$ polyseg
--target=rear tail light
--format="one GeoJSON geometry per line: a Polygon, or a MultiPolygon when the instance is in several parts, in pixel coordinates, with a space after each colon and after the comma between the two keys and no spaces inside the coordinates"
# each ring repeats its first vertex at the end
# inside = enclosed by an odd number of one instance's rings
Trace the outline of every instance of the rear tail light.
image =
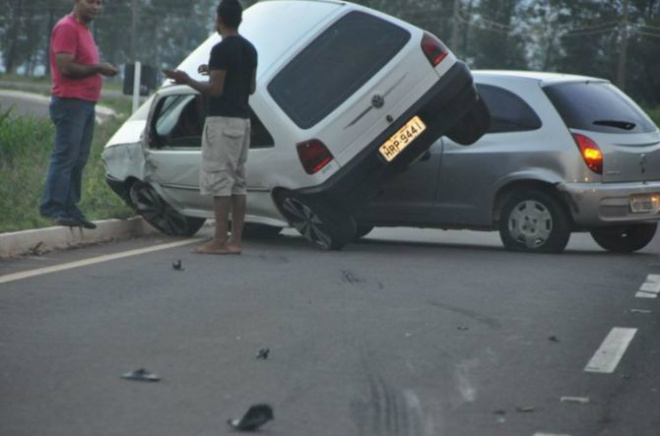
{"type": "Polygon", "coordinates": [[[602,174],[603,166],[603,155],[601,149],[593,140],[586,136],[580,134],[574,133],[573,137],[587,166],[594,172],[598,174],[602,174]]]}
{"type": "Polygon", "coordinates": [[[333,156],[325,145],[321,141],[314,139],[297,144],[297,151],[303,167],[308,174],[314,174],[322,169],[333,160],[333,156]]]}
{"type": "Polygon", "coordinates": [[[421,42],[421,47],[424,53],[431,64],[434,68],[438,65],[448,56],[449,52],[442,42],[432,34],[425,32],[421,42]]]}

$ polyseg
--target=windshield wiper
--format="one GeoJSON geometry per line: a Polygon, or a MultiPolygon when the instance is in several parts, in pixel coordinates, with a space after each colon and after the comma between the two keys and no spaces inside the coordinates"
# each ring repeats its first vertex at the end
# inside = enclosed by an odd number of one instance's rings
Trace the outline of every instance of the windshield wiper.
{"type": "Polygon", "coordinates": [[[598,120],[593,122],[594,125],[613,127],[625,130],[631,130],[635,128],[636,124],[632,122],[625,121],[611,120],[598,120]]]}

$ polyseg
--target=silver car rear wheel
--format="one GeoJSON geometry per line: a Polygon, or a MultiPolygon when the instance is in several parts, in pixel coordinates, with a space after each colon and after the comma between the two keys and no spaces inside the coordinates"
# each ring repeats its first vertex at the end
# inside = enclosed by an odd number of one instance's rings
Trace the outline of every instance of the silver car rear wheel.
{"type": "Polygon", "coordinates": [[[594,229],[590,233],[597,244],[608,251],[623,253],[628,253],[640,250],[648,245],[654,238],[657,228],[657,223],[641,223],[639,224],[619,225],[594,229]]]}
{"type": "Polygon", "coordinates": [[[500,221],[500,235],[503,243],[507,249],[514,251],[556,253],[563,251],[568,242],[570,235],[570,220],[562,205],[553,196],[537,190],[525,190],[513,194],[504,204],[500,221]]]}

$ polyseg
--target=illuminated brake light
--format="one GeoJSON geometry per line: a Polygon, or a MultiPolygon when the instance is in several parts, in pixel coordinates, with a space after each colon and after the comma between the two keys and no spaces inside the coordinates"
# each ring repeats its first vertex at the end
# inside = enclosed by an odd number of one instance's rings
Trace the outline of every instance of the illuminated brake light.
{"type": "Polygon", "coordinates": [[[321,170],[329,163],[333,160],[333,156],[324,144],[320,140],[314,139],[297,144],[297,151],[303,167],[308,174],[314,174],[321,170]]]}
{"type": "Polygon", "coordinates": [[[442,42],[432,34],[425,32],[421,42],[421,47],[424,53],[431,64],[434,68],[438,65],[448,56],[449,52],[442,42]]]}
{"type": "Polygon", "coordinates": [[[587,166],[594,172],[598,174],[602,174],[603,166],[603,155],[600,148],[593,140],[586,136],[580,134],[574,133],[573,137],[587,166]]]}

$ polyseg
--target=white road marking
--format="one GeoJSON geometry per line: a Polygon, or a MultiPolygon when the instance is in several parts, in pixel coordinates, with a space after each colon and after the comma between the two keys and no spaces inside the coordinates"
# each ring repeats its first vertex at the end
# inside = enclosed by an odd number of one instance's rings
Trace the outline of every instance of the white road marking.
{"type": "Polygon", "coordinates": [[[649,274],[645,282],[640,286],[639,291],[636,295],[637,298],[657,298],[660,293],[660,275],[649,274]]]}
{"type": "Polygon", "coordinates": [[[571,435],[563,434],[545,433],[535,433],[534,436],[569,436],[571,435]]]}
{"type": "Polygon", "coordinates": [[[201,240],[196,238],[170,243],[157,245],[155,246],[106,255],[69,263],[27,271],[0,276],[0,284],[29,278],[33,277],[72,269],[91,265],[128,257],[169,249],[191,244],[201,240]]]}
{"type": "Polygon", "coordinates": [[[625,353],[626,350],[637,332],[637,328],[627,328],[615,327],[610,332],[583,371],[589,372],[606,373],[613,373],[625,353]]]}

